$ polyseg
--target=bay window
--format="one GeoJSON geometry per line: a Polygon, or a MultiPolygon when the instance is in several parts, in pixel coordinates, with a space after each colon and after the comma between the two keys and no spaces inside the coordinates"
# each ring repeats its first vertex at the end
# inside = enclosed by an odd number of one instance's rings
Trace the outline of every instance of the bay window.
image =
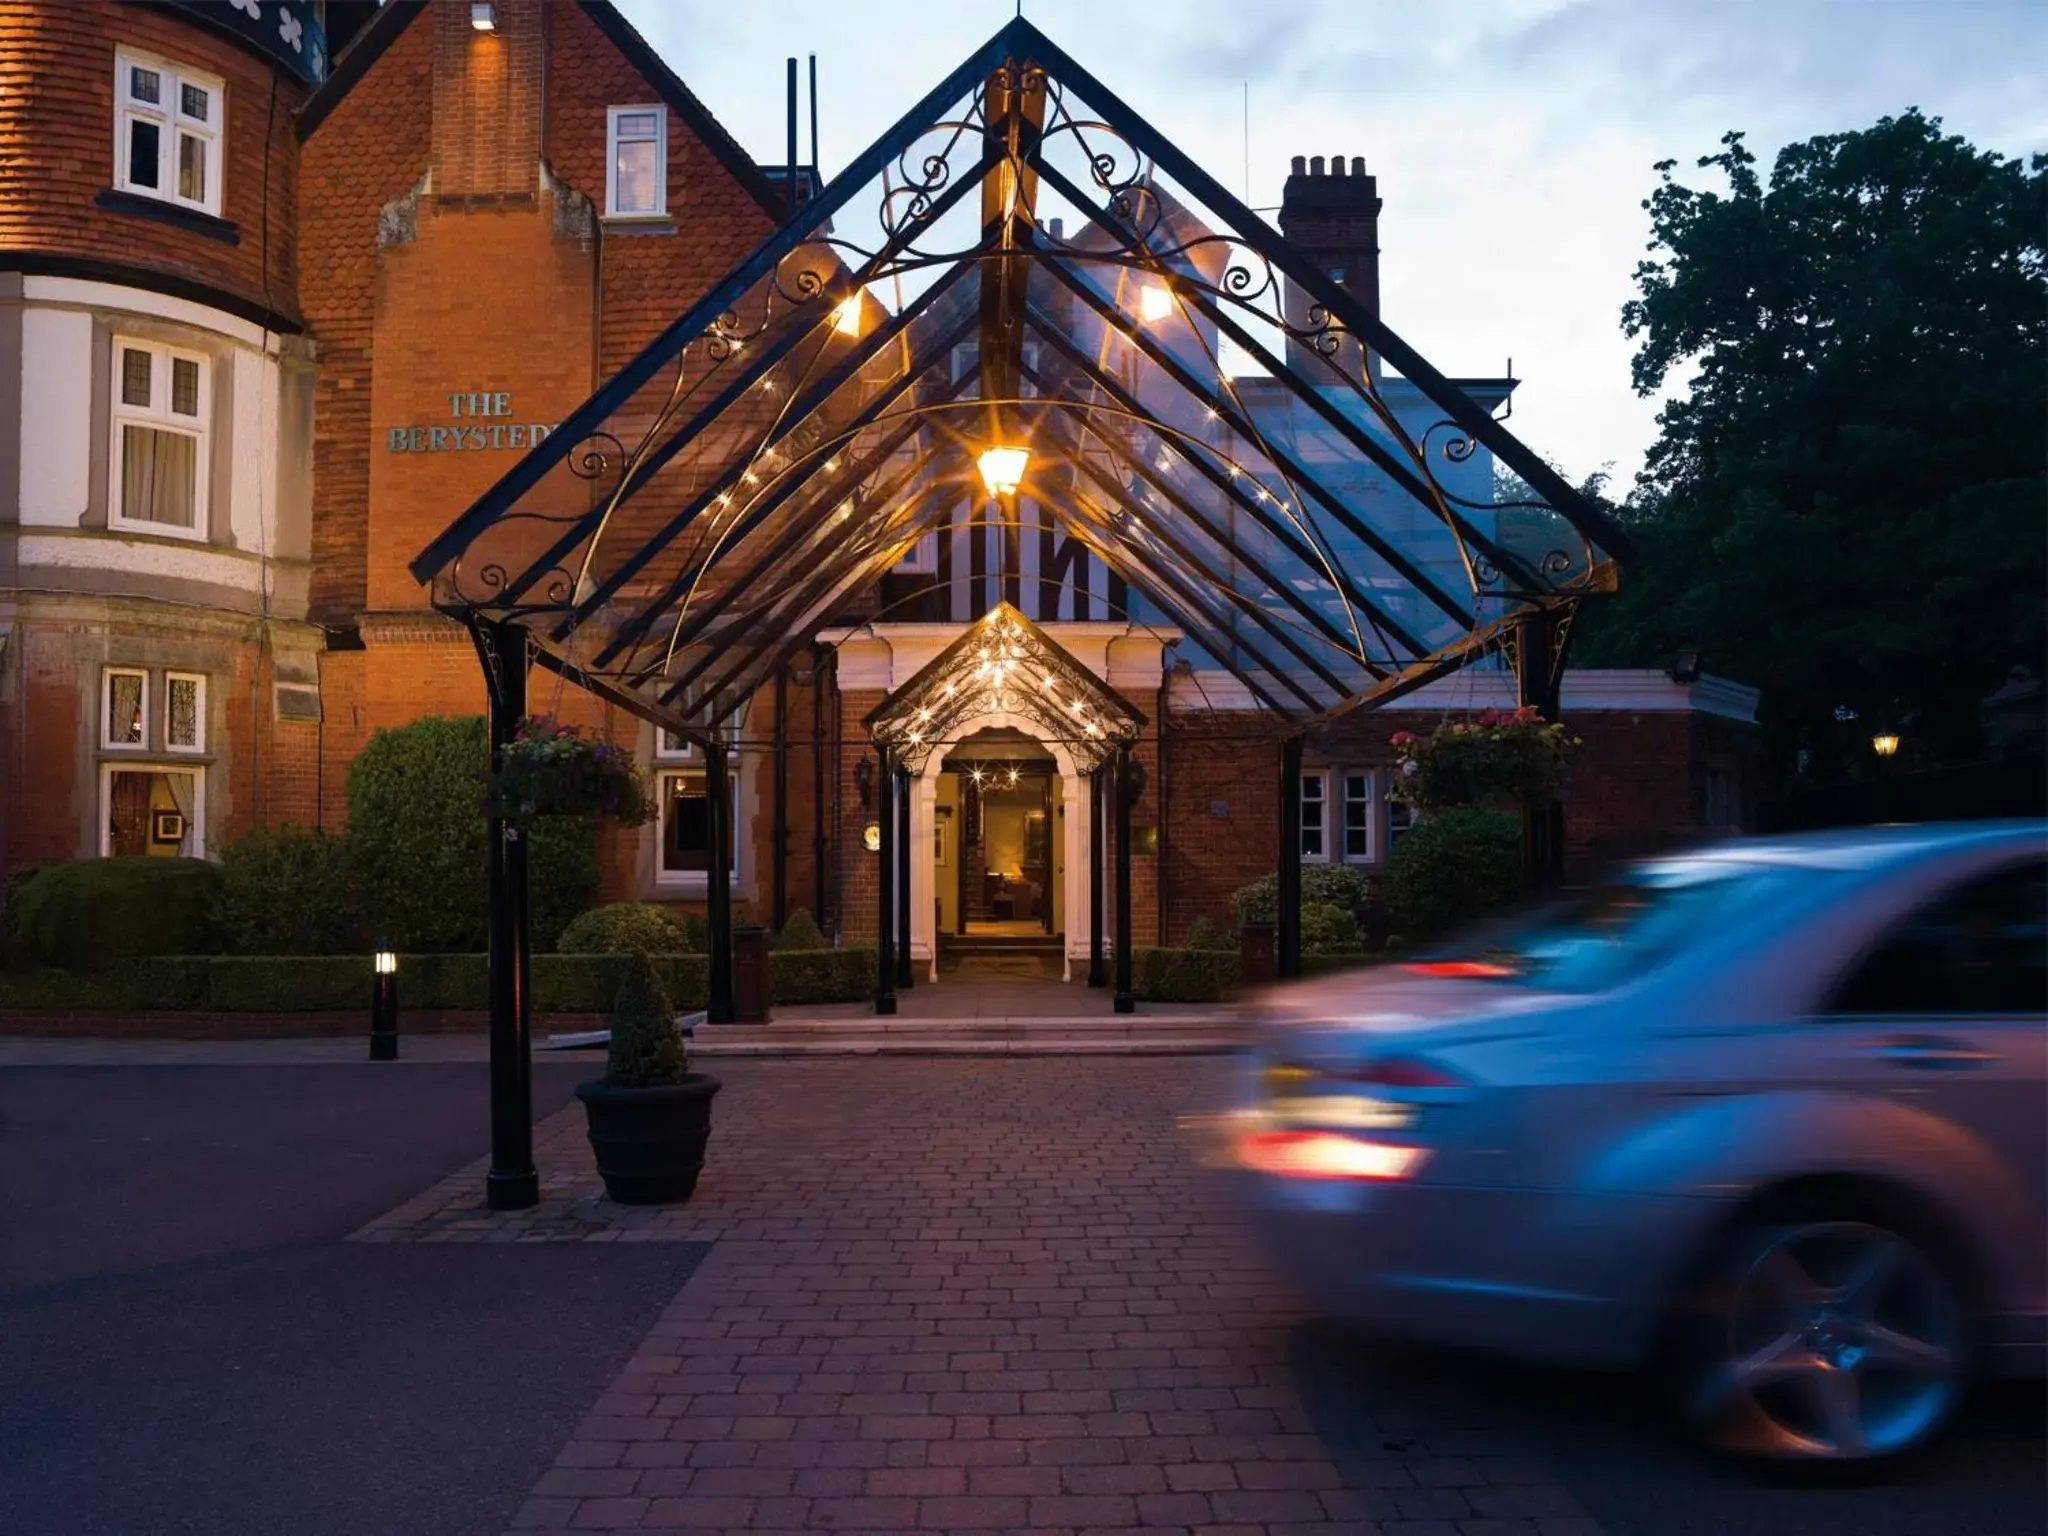
{"type": "Polygon", "coordinates": [[[115,338],[112,403],[110,525],[197,539],[205,539],[209,363],[205,357],[153,342],[115,338]]]}

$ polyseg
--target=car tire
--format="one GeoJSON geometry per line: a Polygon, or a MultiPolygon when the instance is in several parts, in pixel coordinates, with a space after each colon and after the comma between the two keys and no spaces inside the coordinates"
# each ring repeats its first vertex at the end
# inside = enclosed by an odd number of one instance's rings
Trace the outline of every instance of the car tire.
{"type": "Polygon", "coordinates": [[[1971,1348],[1966,1289],[1934,1244],[1898,1216],[1862,1202],[1836,1200],[1759,1212],[1724,1235],[1677,1307],[1666,1365],[1675,1405],[1686,1427],[1718,1448],[1746,1458],[1840,1467],[1874,1463],[1924,1449],[1951,1420],[1969,1376],[1971,1348]]]}

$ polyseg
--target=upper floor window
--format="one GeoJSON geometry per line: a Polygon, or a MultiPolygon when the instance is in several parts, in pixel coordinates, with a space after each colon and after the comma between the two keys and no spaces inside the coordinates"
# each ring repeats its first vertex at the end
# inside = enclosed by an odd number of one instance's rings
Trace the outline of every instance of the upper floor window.
{"type": "Polygon", "coordinates": [[[609,108],[608,118],[607,177],[607,217],[657,217],[666,214],[666,162],[667,112],[663,106],[609,108]]]}
{"type": "Polygon", "coordinates": [[[147,57],[122,52],[117,55],[115,181],[119,190],[167,201],[217,216],[220,212],[224,101],[223,85],[218,79],[147,57]]]}
{"type": "Polygon", "coordinates": [[[155,343],[119,338],[114,343],[113,433],[110,453],[112,481],[110,524],[198,539],[205,538],[205,472],[209,412],[207,399],[208,365],[206,358],[155,343]]]}
{"type": "Polygon", "coordinates": [[[109,667],[102,672],[102,746],[108,748],[148,749],[148,674],[144,669],[109,667]]]}

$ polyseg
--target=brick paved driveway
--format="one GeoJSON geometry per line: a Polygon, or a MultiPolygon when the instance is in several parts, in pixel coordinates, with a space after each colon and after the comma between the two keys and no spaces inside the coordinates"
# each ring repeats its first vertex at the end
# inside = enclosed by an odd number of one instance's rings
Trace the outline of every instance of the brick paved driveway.
{"type": "Polygon", "coordinates": [[[781,1062],[734,1070],[718,1106],[712,1161],[689,1218],[718,1244],[534,1490],[515,1521],[519,1529],[802,1531],[1198,1531],[1224,1536],[1336,1531],[1404,1536],[1595,1536],[1567,1492],[1510,1437],[1439,1414],[1425,1428],[1351,1404],[1344,1435],[1317,1434],[1296,1387],[1316,1336],[1191,1168],[1173,1121],[1219,1091],[1230,1064],[1213,1059],[781,1062]]]}

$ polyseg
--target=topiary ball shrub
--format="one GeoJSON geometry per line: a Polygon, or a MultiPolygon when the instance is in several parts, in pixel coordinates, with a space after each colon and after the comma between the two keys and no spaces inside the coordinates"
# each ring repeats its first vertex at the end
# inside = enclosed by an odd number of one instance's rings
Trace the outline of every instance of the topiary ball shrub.
{"type": "Polygon", "coordinates": [[[579,915],[562,931],[556,949],[562,954],[605,954],[671,955],[686,952],[687,942],[683,928],[662,907],[649,903],[622,902],[594,908],[579,915]]]}
{"type": "Polygon", "coordinates": [[[1182,947],[1190,951],[1211,952],[1222,952],[1235,951],[1239,945],[1234,936],[1221,930],[1205,916],[1200,916],[1192,923],[1187,931],[1182,947]]]}
{"type": "Polygon", "coordinates": [[[1416,823],[1393,848],[1384,880],[1388,906],[1397,930],[1409,940],[1431,938],[1469,924],[1518,899],[1524,886],[1520,820],[1512,815],[1496,811],[1454,810],[1432,815],[1416,823]]]}
{"type": "Polygon", "coordinates": [[[137,856],[120,858],[73,860],[47,866],[30,879],[20,894],[19,935],[30,957],[41,964],[76,970],[100,969],[128,957],[213,954],[221,949],[218,914],[223,879],[219,867],[204,860],[137,856]]]}
{"type": "MultiPolygon", "coordinates": [[[[487,726],[481,715],[456,718],[431,717],[377,732],[350,766],[348,839],[365,921],[378,941],[414,953],[481,951],[487,945],[486,824],[483,806],[489,757],[487,726]]],[[[558,934],[593,901],[599,878],[594,817],[542,817],[521,834],[527,846],[532,933],[558,934]]]]}
{"type": "Polygon", "coordinates": [[[789,914],[780,932],[775,936],[772,947],[780,951],[809,951],[826,949],[828,945],[824,935],[807,909],[797,908],[789,914]]]}
{"type": "Polygon", "coordinates": [[[364,952],[367,943],[344,840],[317,830],[289,825],[249,831],[228,845],[219,864],[222,878],[219,912],[223,940],[231,952],[246,955],[325,955],[364,952]]]}
{"type": "Polygon", "coordinates": [[[1361,950],[1361,938],[1357,922],[1351,911],[1344,907],[1325,902],[1304,902],[1301,914],[1300,946],[1304,954],[1351,954],[1361,950]]]}
{"type": "MultiPolygon", "coordinates": [[[[1336,906],[1354,913],[1373,899],[1373,883],[1370,877],[1355,867],[1338,864],[1303,865],[1301,877],[1303,907],[1312,903],[1336,906]]],[[[1278,875],[1268,875],[1233,892],[1232,902],[1239,924],[1254,922],[1276,925],[1278,910],[1278,875]]]]}
{"type": "Polygon", "coordinates": [[[660,1087],[678,1084],[688,1075],[687,1048],[673,1021],[673,1010],[651,962],[643,954],[630,960],[611,1013],[606,1082],[616,1087],[660,1087]]]}

